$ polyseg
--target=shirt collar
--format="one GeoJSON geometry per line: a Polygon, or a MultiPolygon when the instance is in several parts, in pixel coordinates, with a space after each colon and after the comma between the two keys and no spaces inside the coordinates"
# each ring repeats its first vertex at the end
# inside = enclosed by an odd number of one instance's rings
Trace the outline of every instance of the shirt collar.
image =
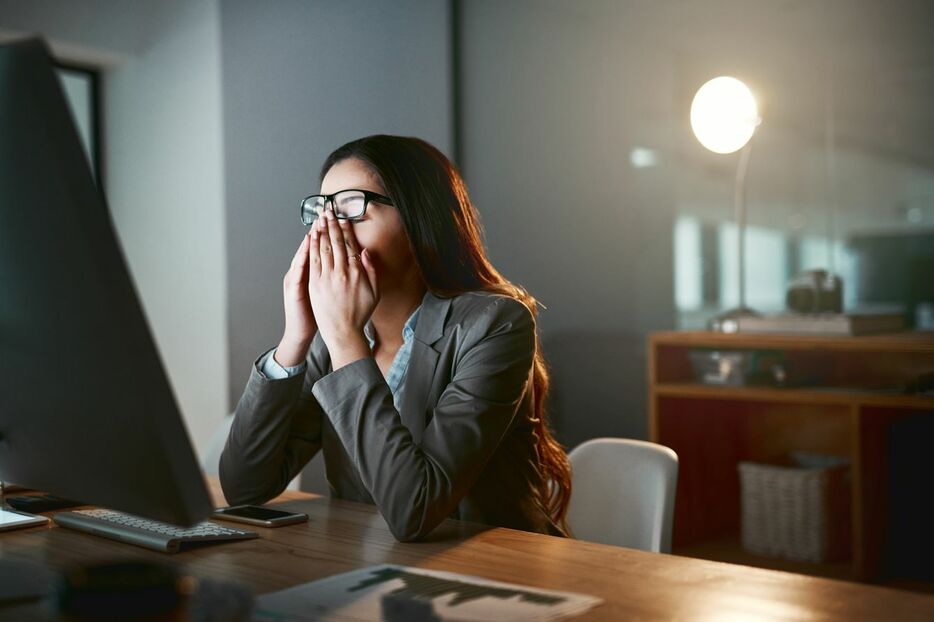
{"type": "MultiPolygon", "coordinates": [[[[406,343],[410,341],[414,335],[419,312],[422,309],[420,304],[410,316],[404,325],[402,333],[403,337],[403,342],[406,343]]],[[[369,343],[371,350],[375,347],[375,332],[372,326],[372,320],[368,320],[364,328],[364,333],[369,343]]]]}

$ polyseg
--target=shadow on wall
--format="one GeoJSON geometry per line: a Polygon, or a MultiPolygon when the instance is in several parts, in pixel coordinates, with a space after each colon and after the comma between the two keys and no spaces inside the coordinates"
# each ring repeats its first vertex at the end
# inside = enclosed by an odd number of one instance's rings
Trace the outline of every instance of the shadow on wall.
{"type": "Polygon", "coordinates": [[[641,333],[613,333],[574,331],[542,336],[542,347],[551,376],[551,388],[547,412],[558,439],[568,450],[591,438],[607,436],[646,439],[648,435],[648,417],[646,367],[646,335],[641,333]]]}

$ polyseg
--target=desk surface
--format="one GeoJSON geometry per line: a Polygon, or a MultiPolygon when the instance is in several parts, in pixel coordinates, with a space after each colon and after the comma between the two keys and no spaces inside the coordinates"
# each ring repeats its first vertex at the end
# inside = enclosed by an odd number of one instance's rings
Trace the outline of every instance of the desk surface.
{"type": "MultiPolygon", "coordinates": [[[[375,507],[289,491],[270,504],[309,513],[309,523],[271,529],[256,528],[261,539],[205,546],[170,556],[51,525],[0,534],[0,555],[7,560],[30,560],[57,569],[97,560],[146,559],[183,563],[192,574],[237,581],[262,594],[369,565],[392,563],[456,572],[548,589],[579,592],[600,596],[607,602],[579,619],[594,620],[656,619],[763,620],[934,620],[934,596],[676,556],[651,553],[450,520],[441,525],[426,542],[402,544],[395,541],[375,507]]],[[[0,619],[25,618],[30,606],[0,607],[0,619]]],[[[216,481],[210,484],[216,500],[222,499],[216,481]]]]}

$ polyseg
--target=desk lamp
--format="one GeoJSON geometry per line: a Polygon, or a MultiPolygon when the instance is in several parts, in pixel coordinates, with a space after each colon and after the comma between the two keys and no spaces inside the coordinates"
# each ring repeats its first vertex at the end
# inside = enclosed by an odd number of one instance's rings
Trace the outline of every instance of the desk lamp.
{"type": "Polygon", "coordinates": [[[747,86],[735,77],[721,76],[708,81],[700,87],[692,102],[690,116],[692,129],[699,142],[709,150],[719,154],[728,154],[741,150],[734,187],[734,206],[737,229],[738,254],[737,258],[739,303],[737,307],[724,312],[712,319],[708,326],[713,330],[733,333],[736,329],[736,318],[759,314],[745,306],[745,229],[746,225],[745,180],[751,148],[750,141],[760,121],[756,100],[747,86]]]}

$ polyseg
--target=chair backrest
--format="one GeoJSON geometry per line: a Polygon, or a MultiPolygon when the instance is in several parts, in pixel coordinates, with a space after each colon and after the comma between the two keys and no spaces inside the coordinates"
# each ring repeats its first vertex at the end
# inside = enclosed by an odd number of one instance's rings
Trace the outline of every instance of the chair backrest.
{"type": "Polygon", "coordinates": [[[572,535],[579,539],[655,552],[670,552],[672,526],[678,468],[678,458],[674,451],[667,447],[650,442],[618,438],[600,438],[587,441],[576,447],[569,454],[572,470],[572,495],[568,513],[568,522],[572,535]]]}

